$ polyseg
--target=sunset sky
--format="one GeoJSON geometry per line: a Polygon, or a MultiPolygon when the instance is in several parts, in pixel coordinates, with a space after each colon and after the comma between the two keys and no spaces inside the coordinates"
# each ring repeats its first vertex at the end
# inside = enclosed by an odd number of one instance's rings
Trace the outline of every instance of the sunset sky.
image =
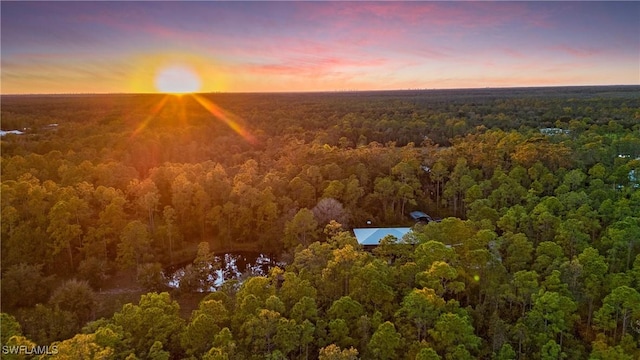
{"type": "Polygon", "coordinates": [[[102,93],[157,92],[160,83],[159,74],[168,69],[181,69],[168,76],[180,76],[186,71],[201,92],[223,91],[232,92],[313,91],[578,85],[640,84],[640,2],[258,2],[3,2],[1,7],[1,90],[3,94],[32,93],[102,93]]]}

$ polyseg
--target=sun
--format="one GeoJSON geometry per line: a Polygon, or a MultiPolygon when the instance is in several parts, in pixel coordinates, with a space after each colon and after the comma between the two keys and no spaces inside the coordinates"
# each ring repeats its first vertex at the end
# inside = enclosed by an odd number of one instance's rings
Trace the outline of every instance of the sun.
{"type": "Polygon", "coordinates": [[[160,69],[155,76],[155,87],[159,92],[166,93],[181,94],[197,92],[201,86],[201,80],[197,73],[187,66],[179,65],[172,65],[160,69]]]}

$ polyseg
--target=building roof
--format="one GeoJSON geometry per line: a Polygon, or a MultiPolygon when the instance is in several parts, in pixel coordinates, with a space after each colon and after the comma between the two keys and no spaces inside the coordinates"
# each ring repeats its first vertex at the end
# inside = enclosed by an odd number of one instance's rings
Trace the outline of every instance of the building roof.
{"type": "Polygon", "coordinates": [[[543,134],[548,135],[565,134],[569,134],[571,130],[567,130],[559,128],[543,128],[539,131],[543,134]]]}
{"type": "Polygon", "coordinates": [[[412,211],[410,214],[411,217],[416,220],[423,217],[427,217],[428,215],[425,213],[421,211],[412,211]]]}
{"type": "Polygon", "coordinates": [[[398,228],[357,228],[353,229],[355,235],[359,244],[364,245],[379,245],[380,241],[387,236],[391,235],[399,239],[400,239],[412,229],[408,227],[400,227],[398,228]]]}

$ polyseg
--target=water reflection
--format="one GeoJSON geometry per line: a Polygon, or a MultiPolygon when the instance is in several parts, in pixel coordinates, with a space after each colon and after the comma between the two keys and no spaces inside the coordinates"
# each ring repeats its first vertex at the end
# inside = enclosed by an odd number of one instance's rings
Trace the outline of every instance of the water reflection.
{"type": "Polygon", "coordinates": [[[206,265],[206,268],[194,269],[192,263],[178,265],[165,269],[164,274],[170,287],[178,289],[181,287],[181,282],[186,281],[185,274],[189,271],[197,271],[206,273],[207,278],[205,283],[213,285],[211,287],[199,288],[195,291],[203,292],[208,291],[214,291],[226,281],[231,280],[235,280],[242,281],[247,278],[253,276],[266,276],[271,268],[275,266],[283,267],[285,265],[277,262],[273,258],[261,253],[239,252],[237,253],[228,253],[221,255],[216,255],[212,263],[206,265]]]}

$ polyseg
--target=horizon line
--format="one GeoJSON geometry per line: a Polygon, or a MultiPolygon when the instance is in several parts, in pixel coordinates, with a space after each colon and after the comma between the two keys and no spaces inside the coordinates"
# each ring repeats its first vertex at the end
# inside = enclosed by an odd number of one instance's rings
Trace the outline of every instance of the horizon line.
{"type": "Polygon", "coordinates": [[[475,87],[443,88],[410,88],[388,89],[355,89],[333,90],[309,90],[275,91],[216,91],[202,92],[180,93],[146,92],[78,92],[56,93],[8,93],[6,94],[0,93],[0,96],[76,96],[99,95],[172,95],[179,96],[199,94],[199,95],[222,94],[297,94],[332,93],[385,92],[418,91],[435,91],[458,90],[489,90],[512,89],[532,89],[555,88],[572,88],[605,87],[640,87],[640,83],[636,84],[576,85],[544,85],[522,86],[497,86],[475,87]]]}

